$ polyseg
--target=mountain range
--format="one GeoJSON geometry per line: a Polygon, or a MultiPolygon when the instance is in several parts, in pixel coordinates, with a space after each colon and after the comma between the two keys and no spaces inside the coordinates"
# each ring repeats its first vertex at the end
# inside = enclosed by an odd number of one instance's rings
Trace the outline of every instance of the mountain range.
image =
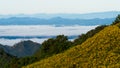
{"type": "Polygon", "coordinates": [[[113,22],[115,18],[120,12],[120,11],[111,11],[107,12],[98,12],[94,13],[80,14],[25,14],[9,15],[0,15],[0,25],[57,25],[55,26],[60,25],[58,26],[65,25],[108,25],[112,23],[110,22],[113,22]]]}
{"type": "Polygon", "coordinates": [[[107,11],[105,12],[98,12],[88,13],[80,14],[70,13],[72,14],[68,13],[67,14],[65,13],[51,14],[39,13],[41,14],[37,13],[39,14],[19,14],[9,15],[11,14],[7,15],[0,15],[0,18],[4,18],[17,17],[27,17],[38,18],[45,19],[49,19],[57,17],[59,17],[67,19],[92,19],[97,18],[101,19],[108,18],[115,18],[119,13],[120,15],[120,11],[107,11]]]}
{"type": "Polygon", "coordinates": [[[50,25],[61,26],[66,25],[64,26],[73,25],[85,25],[83,26],[87,25],[86,26],[90,25],[88,26],[93,25],[107,25],[111,24],[112,20],[113,22],[115,18],[111,18],[99,19],[98,18],[92,19],[67,19],[59,17],[57,17],[49,19],[43,19],[37,18],[23,17],[12,17],[10,18],[0,19],[0,25],[50,25]]]}

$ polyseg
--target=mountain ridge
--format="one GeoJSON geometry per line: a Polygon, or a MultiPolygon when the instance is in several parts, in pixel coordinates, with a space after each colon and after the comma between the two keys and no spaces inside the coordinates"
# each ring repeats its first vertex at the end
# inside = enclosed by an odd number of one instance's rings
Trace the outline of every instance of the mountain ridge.
{"type": "Polygon", "coordinates": [[[30,56],[34,54],[40,47],[41,45],[38,43],[28,40],[29,41],[22,41],[18,43],[16,43],[16,44],[12,46],[2,45],[0,43],[0,48],[3,48],[5,52],[14,56],[21,57],[30,56]]]}
{"type": "Polygon", "coordinates": [[[0,25],[57,25],[55,26],[59,25],[57,26],[66,25],[82,25],[86,26],[95,25],[108,25],[112,23],[110,22],[113,22],[115,18],[109,18],[101,19],[97,18],[91,19],[69,19],[58,17],[53,18],[49,19],[42,19],[38,18],[24,17],[13,17],[9,18],[4,18],[6,19],[1,18],[0,21],[0,25]]]}
{"type": "Polygon", "coordinates": [[[78,13],[77,14],[75,13],[64,13],[50,14],[43,13],[31,14],[21,14],[7,15],[0,15],[0,18],[4,18],[17,17],[30,17],[37,18],[48,19],[56,17],[59,17],[71,19],[89,19],[98,18],[102,19],[107,18],[113,18],[117,16],[120,12],[120,11],[107,11],[103,12],[98,12],[84,13],[80,13],[82,14],[78,13]]]}

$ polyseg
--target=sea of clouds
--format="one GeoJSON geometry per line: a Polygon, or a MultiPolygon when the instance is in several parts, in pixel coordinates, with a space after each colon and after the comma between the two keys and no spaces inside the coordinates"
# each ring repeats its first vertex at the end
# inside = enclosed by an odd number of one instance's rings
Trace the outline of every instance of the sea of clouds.
{"type": "MultiPolygon", "coordinates": [[[[7,25],[5,26],[0,26],[0,36],[54,36],[61,35],[63,34],[67,36],[76,35],[82,35],[80,34],[85,33],[90,30],[93,29],[99,25],[93,26],[82,26],[78,25],[70,26],[61,26],[47,25],[26,25],[28,26],[24,25],[7,25]]],[[[43,41],[49,39],[47,38],[40,38],[42,39],[38,38],[33,38],[27,39],[23,38],[25,39],[21,38],[15,39],[10,39],[0,38],[0,44],[7,45],[12,45],[21,41],[26,40],[31,40],[35,42],[42,43],[43,41]]]]}

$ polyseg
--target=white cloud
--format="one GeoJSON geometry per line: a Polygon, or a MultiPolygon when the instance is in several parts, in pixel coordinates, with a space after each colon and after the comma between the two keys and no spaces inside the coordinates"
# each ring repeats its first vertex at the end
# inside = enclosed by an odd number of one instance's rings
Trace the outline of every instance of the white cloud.
{"type": "MultiPolygon", "coordinates": [[[[65,35],[69,35],[67,36],[72,35],[79,35],[83,33],[85,33],[90,30],[95,28],[97,26],[76,26],[78,25],[74,26],[68,26],[58,27],[47,25],[37,25],[33,26],[35,25],[24,26],[20,25],[22,26],[17,25],[19,26],[15,25],[11,25],[7,26],[0,26],[0,36],[52,36],[50,35],[54,36],[63,34],[65,35]]],[[[45,40],[49,38],[44,38],[40,39],[36,38],[26,39],[13,39],[9,40],[11,39],[6,39],[0,38],[0,44],[8,45],[12,45],[19,42],[23,40],[31,40],[35,42],[41,43],[45,40]]]]}
{"type": "Polygon", "coordinates": [[[58,27],[47,25],[34,25],[36,26],[32,25],[27,26],[23,25],[25,26],[13,25],[9,25],[11,26],[0,26],[0,36],[42,36],[57,35],[63,34],[66,35],[81,35],[79,34],[84,33],[96,27],[97,26],[78,26],[80,25],[76,26],[78,25],[74,26],[66,26],[58,27]]]}

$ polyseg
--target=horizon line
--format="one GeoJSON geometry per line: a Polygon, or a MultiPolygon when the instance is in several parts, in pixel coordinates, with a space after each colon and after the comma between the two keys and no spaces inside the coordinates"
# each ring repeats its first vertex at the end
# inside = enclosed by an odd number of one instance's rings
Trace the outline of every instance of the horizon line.
{"type": "Polygon", "coordinates": [[[52,14],[50,15],[55,14],[92,14],[101,13],[114,12],[120,12],[120,11],[114,10],[116,11],[113,10],[111,11],[96,11],[83,13],[18,13],[12,14],[14,13],[8,14],[0,14],[1,15],[33,15],[40,14],[49,15],[52,14]]]}

